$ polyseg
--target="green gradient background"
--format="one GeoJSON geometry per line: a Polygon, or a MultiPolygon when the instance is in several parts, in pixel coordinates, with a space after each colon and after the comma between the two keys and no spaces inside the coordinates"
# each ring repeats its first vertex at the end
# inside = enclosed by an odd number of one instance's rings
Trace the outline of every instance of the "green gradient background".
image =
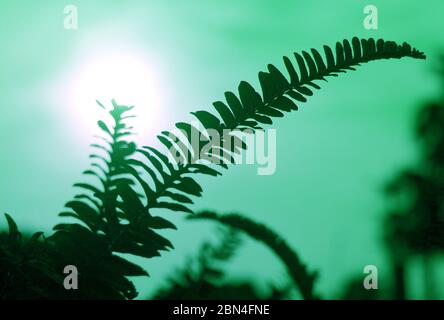
{"type": "MultiPolygon", "coordinates": [[[[233,1],[71,1],[79,8],[79,30],[71,31],[63,29],[63,11],[66,1],[17,1],[0,2],[0,93],[1,105],[0,128],[0,211],[11,213],[23,229],[48,231],[58,221],[57,214],[74,194],[72,183],[81,179],[80,173],[88,166],[89,139],[94,133],[81,123],[73,123],[73,106],[49,104],[46,84],[64,73],[75,61],[77,52],[88,52],[90,46],[130,43],[150,57],[156,57],[156,71],[161,72],[168,103],[163,107],[168,109],[167,128],[180,119],[189,120],[187,113],[196,109],[207,108],[227,90],[234,90],[241,79],[257,84],[256,74],[270,62],[281,66],[281,56],[297,50],[320,47],[351,36],[370,37],[409,42],[427,54],[427,61],[404,60],[375,62],[330,82],[297,112],[275,122],[277,131],[277,172],[271,176],[257,176],[255,166],[235,166],[218,178],[201,178],[205,197],[196,201],[195,209],[209,208],[224,212],[237,211],[266,223],[287,238],[310,267],[321,271],[317,288],[324,297],[335,298],[349,276],[362,273],[363,265],[374,264],[379,267],[381,288],[389,285],[385,278],[389,271],[380,238],[384,204],[381,186],[395,171],[414,160],[416,151],[410,131],[415,110],[424,102],[438,95],[438,84],[432,72],[444,40],[442,11],[444,7],[442,0],[414,1],[357,1],[233,1]],[[379,8],[379,30],[363,29],[363,7],[372,3],[379,8]]],[[[168,214],[178,225],[179,231],[163,233],[174,242],[176,250],[143,263],[152,276],[136,281],[142,297],[148,295],[190,254],[195,252],[200,241],[215,232],[212,224],[184,222],[178,214],[168,214]]],[[[283,283],[286,274],[277,259],[261,246],[248,242],[230,268],[234,277],[250,277],[260,283],[283,283]]],[[[411,290],[413,297],[422,293],[411,290]]]]}

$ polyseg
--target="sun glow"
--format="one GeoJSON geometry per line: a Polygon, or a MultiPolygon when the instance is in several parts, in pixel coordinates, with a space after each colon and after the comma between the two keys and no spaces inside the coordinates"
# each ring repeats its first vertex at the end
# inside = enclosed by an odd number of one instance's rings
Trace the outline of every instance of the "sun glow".
{"type": "Polygon", "coordinates": [[[102,50],[87,54],[83,57],[75,59],[75,62],[64,75],[58,86],[58,103],[69,108],[74,119],[76,128],[84,127],[89,134],[98,132],[96,126],[97,121],[104,117],[103,110],[97,106],[96,99],[106,106],[110,106],[113,98],[118,104],[135,106],[132,113],[138,117],[130,120],[136,134],[135,140],[145,144],[149,143],[161,129],[165,129],[166,123],[166,102],[159,72],[155,68],[155,64],[142,54],[136,54],[134,50],[102,50]]]}

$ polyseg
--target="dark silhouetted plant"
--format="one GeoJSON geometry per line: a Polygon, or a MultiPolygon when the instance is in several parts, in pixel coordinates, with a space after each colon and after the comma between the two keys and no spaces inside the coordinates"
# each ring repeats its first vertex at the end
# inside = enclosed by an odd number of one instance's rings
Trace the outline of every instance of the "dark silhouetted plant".
{"type": "Polygon", "coordinates": [[[316,278],[316,273],[308,271],[306,266],[300,259],[295,251],[290,247],[286,241],[275,232],[263,224],[254,221],[246,217],[236,214],[219,215],[213,212],[204,211],[194,215],[188,216],[188,218],[194,220],[199,219],[206,219],[216,221],[231,227],[237,230],[241,230],[257,241],[261,242],[271,249],[281,260],[285,266],[289,275],[292,280],[294,285],[300,292],[304,299],[313,299],[318,298],[314,292],[314,282],[316,278]]]}
{"type": "Polygon", "coordinates": [[[440,102],[428,104],[421,108],[417,116],[415,133],[420,144],[421,156],[419,163],[412,168],[403,170],[388,183],[385,191],[387,195],[393,202],[385,221],[386,230],[385,239],[393,261],[394,291],[394,296],[399,299],[406,298],[406,273],[405,268],[411,257],[416,256],[422,256],[424,263],[424,278],[426,297],[432,299],[436,298],[437,288],[430,265],[434,255],[444,252],[444,128],[444,102],[440,102]]]}
{"type": "Polygon", "coordinates": [[[221,234],[220,239],[217,243],[210,241],[203,242],[196,257],[189,257],[184,267],[174,271],[173,275],[167,279],[166,284],[154,294],[153,299],[169,300],[196,299],[234,299],[239,300],[281,299],[288,296],[289,286],[279,289],[277,287],[270,285],[267,295],[260,294],[253,284],[246,281],[234,281],[227,278],[226,265],[237,252],[242,243],[239,233],[236,229],[229,227],[225,227],[220,229],[221,234]]]}
{"type": "MultiPolygon", "coordinates": [[[[272,118],[281,117],[287,112],[293,111],[320,87],[316,82],[354,69],[361,64],[376,60],[407,57],[425,59],[425,55],[407,44],[399,45],[390,41],[355,38],[336,43],[335,51],[324,45],[324,57],[316,50],[294,54],[294,62],[284,56],[284,63],[289,77],[284,76],[274,65],[268,65],[268,71],[258,73],[262,93],[258,93],[248,82],[240,82],[238,95],[231,92],[224,93],[226,102],[218,101],[214,103],[217,115],[206,111],[198,111],[193,113],[205,129],[181,121],[175,125],[182,132],[178,136],[166,131],[157,137],[167,150],[162,151],[152,147],[137,148],[129,138],[131,131],[126,122],[131,107],[114,104],[109,113],[111,117],[111,125],[99,120],[98,126],[104,131],[103,143],[92,145],[103,153],[91,154],[93,162],[85,174],[96,178],[98,183],[79,183],[75,185],[82,191],[65,206],[68,210],[60,214],[80,221],[58,224],[53,235],[44,240],[39,234],[33,236],[29,250],[19,237],[14,242],[8,241],[18,234],[14,226],[7,235],[2,235],[0,259],[0,289],[18,285],[24,285],[13,294],[6,290],[3,297],[14,298],[29,296],[31,291],[39,298],[134,298],[137,294],[132,282],[126,277],[147,275],[146,271],[121,256],[127,254],[149,258],[160,255],[160,251],[171,249],[173,245],[156,230],[176,227],[170,222],[153,214],[153,208],[192,213],[187,205],[193,202],[192,197],[200,197],[203,189],[191,176],[197,173],[214,176],[220,175],[215,166],[227,168],[229,163],[234,163],[234,155],[247,147],[236,135],[237,131],[247,129],[253,133],[265,124],[272,124],[272,118]],[[27,279],[17,266],[28,266],[35,262],[28,251],[38,250],[43,245],[50,258],[40,255],[35,259],[48,266],[45,270],[54,270],[53,280],[59,283],[64,265],[76,265],[80,273],[79,290],[63,290],[27,279]],[[196,134],[205,138],[199,146],[192,145],[190,138],[196,134]],[[198,163],[202,156],[219,159],[218,163],[198,163]],[[210,129],[220,133],[220,139],[210,139],[208,133],[210,129]],[[234,141],[228,149],[224,147],[226,141],[234,141]]],[[[301,291],[310,286],[309,282],[302,284],[301,291]]],[[[36,273],[42,272],[45,278],[47,272],[39,269],[36,273]]]]}

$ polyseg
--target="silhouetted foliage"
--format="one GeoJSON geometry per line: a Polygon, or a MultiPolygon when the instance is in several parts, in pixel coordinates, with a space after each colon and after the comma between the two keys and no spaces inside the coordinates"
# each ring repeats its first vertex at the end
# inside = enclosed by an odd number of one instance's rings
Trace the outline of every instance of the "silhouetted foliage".
{"type": "Polygon", "coordinates": [[[234,214],[224,215],[217,215],[216,213],[206,211],[187,217],[190,219],[207,219],[217,221],[233,228],[241,230],[246,233],[251,237],[261,242],[271,249],[281,260],[286,267],[289,275],[292,280],[295,287],[298,288],[301,294],[304,299],[313,299],[317,298],[313,291],[314,282],[316,278],[316,273],[311,273],[307,271],[307,267],[301,261],[297,254],[287,243],[287,242],[272,230],[266,226],[256,222],[246,217],[234,214]]]}
{"type": "MultiPolygon", "coordinates": [[[[234,161],[233,156],[248,147],[234,135],[239,130],[248,129],[252,134],[264,124],[272,124],[272,118],[281,117],[287,112],[298,109],[298,104],[305,102],[319,86],[315,81],[338,75],[366,62],[383,59],[408,57],[424,59],[424,54],[406,44],[400,45],[390,41],[354,38],[350,41],[337,42],[334,52],[329,46],[324,46],[324,58],[315,48],[309,52],[295,53],[295,62],[284,56],[284,63],[290,78],[285,77],[275,66],[269,64],[267,72],[259,72],[262,95],[246,82],[240,82],[238,96],[231,92],[225,92],[226,103],[220,101],[213,103],[218,115],[205,111],[198,111],[192,114],[202,123],[203,129],[182,121],[175,125],[182,133],[178,136],[166,131],[157,137],[167,150],[163,151],[147,146],[139,149],[129,138],[132,129],[125,124],[131,107],[118,105],[114,102],[109,112],[111,122],[99,121],[98,125],[103,132],[102,143],[91,145],[100,152],[91,154],[92,166],[83,173],[96,178],[97,183],[83,182],[74,185],[82,191],[66,204],[67,211],[60,213],[62,217],[73,218],[79,221],[58,224],[53,235],[41,241],[37,235],[28,248],[17,235],[15,224],[8,215],[10,232],[0,237],[2,247],[0,270],[2,275],[0,288],[15,288],[16,295],[7,294],[3,297],[15,298],[28,297],[38,292],[40,298],[101,298],[132,299],[138,294],[128,276],[146,276],[146,271],[119,255],[126,254],[150,258],[174,247],[169,240],[158,234],[158,229],[174,229],[175,225],[161,217],[153,215],[153,209],[164,209],[181,212],[193,212],[186,206],[193,202],[192,197],[200,197],[203,189],[191,176],[197,173],[214,176],[220,175],[215,166],[225,168],[234,161]],[[60,276],[65,265],[75,265],[80,273],[79,290],[64,290],[26,278],[20,270],[21,263],[31,256],[40,250],[48,250],[43,254],[38,254],[38,261],[48,266],[37,272],[35,277],[49,277],[61,286],[60,276]],[[192,145],[190,139],[195,134],[206,137],[199,146],[192,145]],[[217,141],[210,139],[208,133],[210,129],[218,131],[221,138],[217,141]],[[199,162],[204,156],[221,160],[216,164],[199,162]],[[235,141],[229,148],[225,148],[223,141],[235,141]],[[231,129],[228,134],[223,129],[231,129]]],[[[299,287],[307,292],[312,282],[300,282],[299,287]]]]}
{"type": "Polygon", "coordinates": [[[421,255],[425,257],[444,250],[444,178],[443,174],[444,166],[443,150],[444,144],[444,116],[444,105],[430,104],[421,109],[417,119],[417,133],[423,153],[420,163],[414,168],[404,170],[393,179],[387,186],[386,193],[396,201],[386,219],[386,240],[394,261],[394,272],[396,297],[401,299],[405,298],[405,266],[410,256],[421,255]]]}
{"type": "Polygon", "coordinates": [[[53,248],[47,245],[45,238],[42,242],[42,233],[38,232],[29,237],[24,237],[19,230],[16,224],[9,215],[6,214],[9,230],[0,234],[0,299],[37,299],[47,297],[48,292],[56,292],[63,293],[64,289],[62,285],[63,281],[63,273],[55,267],[57,262],[53,258],[53,248]]]}
{"type": "MultiPolygon", "coordinates": [[[[435,292],[433,276],[428,269],[429,259],[433,254],[444,252],[444,104],[442,98],[436,102],[425,104],[419,111],[416,117],[414,130],[421,154],[418,163],[410,168],[403,170],[388,183],[385,190],[387,195],[393,202],[385,220],[386,231],[385,239],[394,263],[395,297],[401,299],[406,297],[405,286],[405,266],[413,255],[424,257],[426,291],[430,298],[434,298],[435,292]]],[[[441,69],[441,78],[444,79],[444,73],[441,69]]]]}
{"type": "Polygon", "coordinates": [[[236,253],[242,242],[238,232],[233,228],[222,228],[219,243],[205,242],[201,245],[198,256],[188,259],[186,264],[182,269],[174,271],[173,275],[167,280],[167,284],[154,295],[153,299],[171,300],[192,299],[224,299],[229,300],[233,299],[240,300],[279,299],[287,297],[289,288],[277,289],[279,288],[269,285],[269,295],[260,294],[253,284],[245,281],[235,281],[227,279],[227,275],[225,266],[236,253]]]}

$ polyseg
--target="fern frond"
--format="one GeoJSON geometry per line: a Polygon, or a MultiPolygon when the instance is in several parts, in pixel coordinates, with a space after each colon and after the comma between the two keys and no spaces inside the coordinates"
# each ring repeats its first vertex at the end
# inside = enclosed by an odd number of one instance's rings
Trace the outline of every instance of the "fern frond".
{"type": "Polygon", "coordinates": [[[238,231],[231,228],[222,228],[219,242],[206,241],[201,244],[197,255],[193,258],[189,257],[186,263],[182,268],[175,270],[167,280],[164,286],[154,294],[153,299],[159,300],[196,299],[214,299],[218,294],[220,298],[231,299],[239,297],[242,293],[237,292],[238,296],[224,296],[226,285],[221,284],[226,276],[225,268],[222,266],[226,263],[236,254],[241,244],[241,239],[238,231]]]}
{"type": "MultiPolygon", "coordinates": [[[[82,281],[82,289],[81,294],[111,298],[134,298],[137,294],[134,285],[126,278],[130,276],[148,276],[145,270],[114,254],[117,253],[126,253],[148,258],[160,255],[159,251],[171,249],[173,244],[153,230],[175,227],[172,223],[160,217],[153,216],[145,211],[144,197],[137,192],[139,188],[149,192],[147,184],[131,165],[138,162],[134,157],[137,148],[135,144],[126,138],[132,133],[125,120],[132,107],[118,105],[113,100],[112,107],[108,112],[111,117],[111,125],[99,120],[98,125],[105,135],[100,142],[92,145],[96,152],[89,156],[93,161],[90,169],[84,171],[83,174],[95,178],[96,183],[84,182],[74,184],[82,192],[64,205],[68,210],[58,215],[64,217],[69,217],[80,220],[81,224],[73,223],[62,223],[55,226],[55,233],[47,239],[55,246],[58,258],[57,260],[76,265],[80,270],[90,270],[82,281]],[[93,292],[98,288],[102,288],[102,292],[93,292]],[[97,264],[96,259],[100,259],[101,264],[97,264]]],[[[167,208],[179,210],[183,208],[173,203],[167,208]]]]}
{"type": "Polygon", "coordinates": [[[268,227],[243,216],[235,214],[223,215],[219,215],[213,212],[205,211],[186,217],[191,220],[202,220],[204,219],[216,221],[246,233],[254,239],[263,243],[271,249],[281,260],[285,264],[287,271],[296,287],[299,289],[301,294],[304,299],[316,299],[317,297],[313,291],[314,284],[317,274],[308,272],[306,265],[302,263],[296,252],[289,246],[285,240],[268,227]]]}
{"type": "Polygon", "coordinates": [[[352,70],[357,66],[372,61],[386,59],[396,59],[407,57],[418,59],[426,59],[424,54],[406,43],[399,45],[391,41],[368,39],[359,39],[355,37],[350,41],[346,40],[337,43],[334,49],[324,45],[324,56],[314,48],[310,52],[294,53],[294,61],[287,57],[283,58],[287,76],[272,64],[268,65],[268,72],[259,72],[260,94],[248,82],[242,81],[239,85],[237,95],[231,92],[225,92],[225,102],[217,101],[212,104],[217,112],[199,111],[191,113],[200,122],[201,127],[181,122],[175,125],[181,135],[165,131],[157,137],[166,149],[164,153],[150,147],[143,147],[144,163],[132,163],[133,167],[144,170],[152,179],[152,187],[145,186],[144,190],[147,200],[146,211],[156,208],[172,208],[179,211],[189,212],[190,210],[182,203],[192,203],[189,201],[181,202],[182,196],[201,196],[201,187],[191,176],[197,173],[214,176],[221,175],[214,165],[227,169],[229,163],[234,163],[234,155],[248,148],[236,135],[236,131],[243,130],[253,133],[265,124],[273,124],[273,118],[282,117],[286,113],[297,110],[301,103],[305,103],[320,86],[315,82],[352,70]],[[197,146],[192,143],[191,138],[194,134],[204,138],[197,146]],[[162,197],[182,206],[166,205],[158,200],[162,197]],[[214,129],[220,136],[217,141],[211,140],[209,132],[214,129]],[[202,157],[215,159],[216,163],[211,164],[201,163],[202,157]],[[224,148],[224,143],[228,141],[231,147],[224,148]],[[181,195],[177,196],[178,191],[181,195]]]}

